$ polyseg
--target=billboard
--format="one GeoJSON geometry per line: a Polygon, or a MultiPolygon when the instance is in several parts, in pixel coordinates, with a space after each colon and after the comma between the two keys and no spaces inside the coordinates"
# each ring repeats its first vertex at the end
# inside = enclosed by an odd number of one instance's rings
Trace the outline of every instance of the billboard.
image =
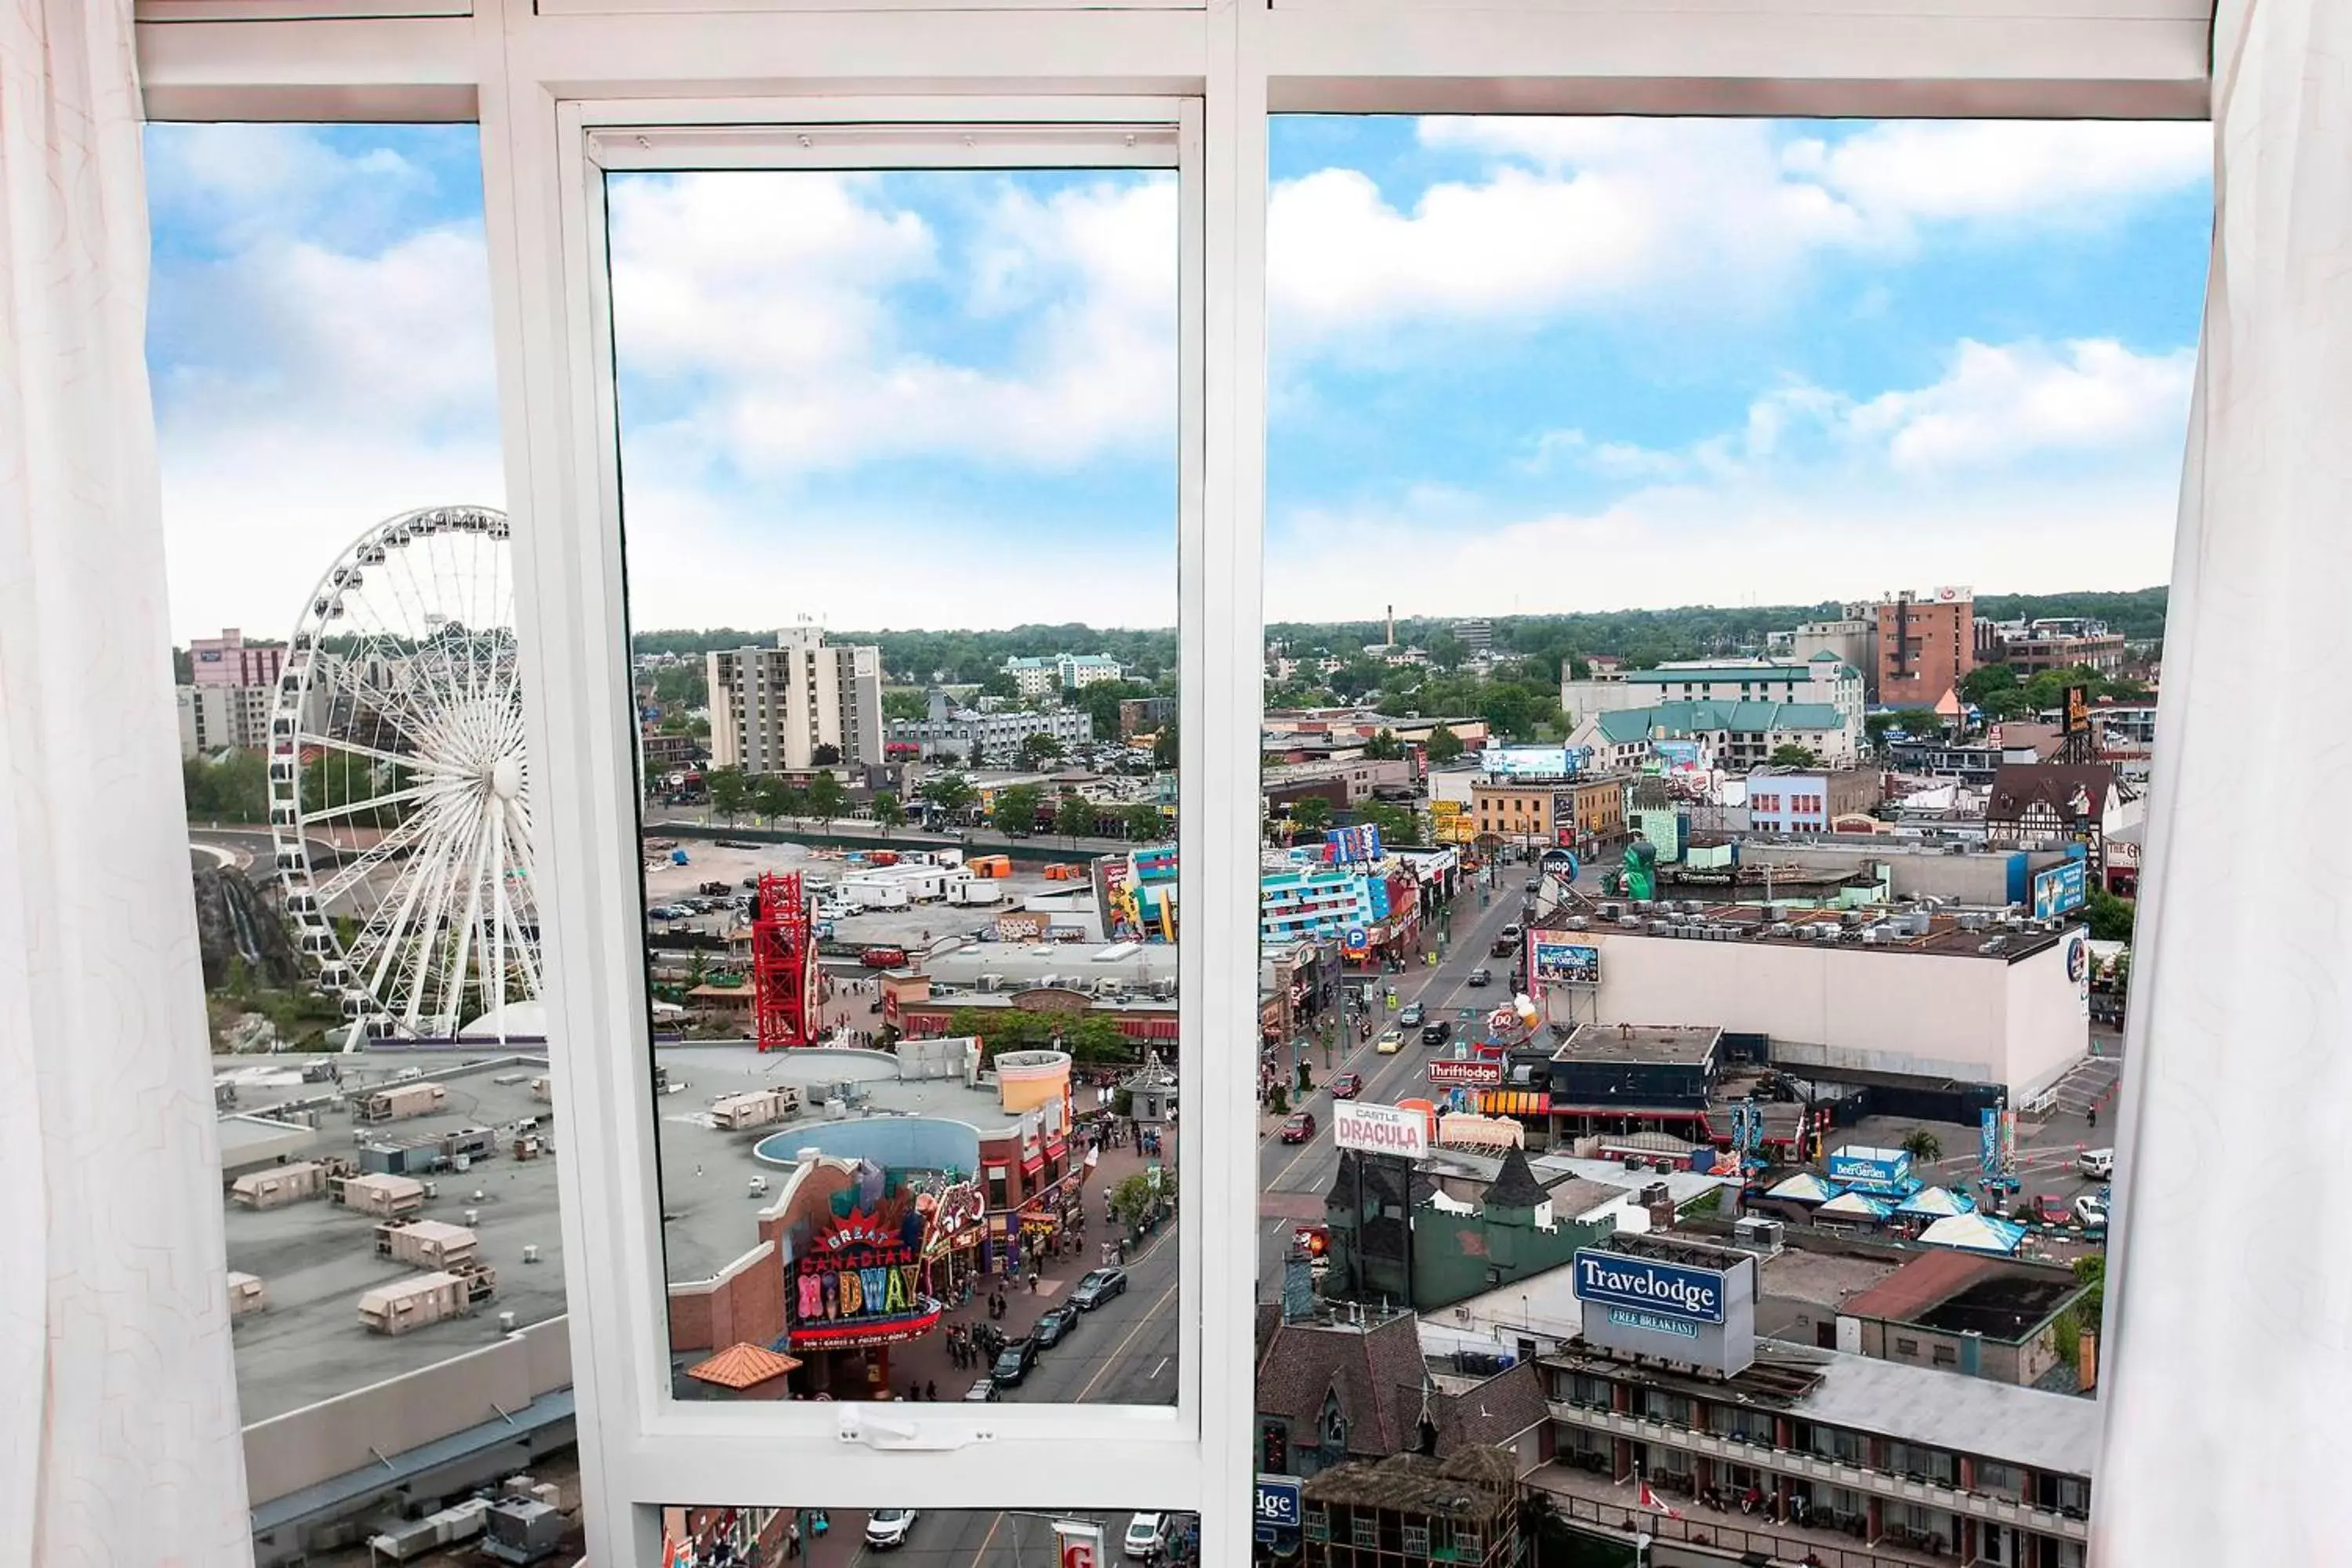
{"type": "Polygon", "coordinates": [[[1556,778],[1577,774],[1590,753],[1590,748],[1559,745],[1528,746],[1486,746],[1478,752],[1480,771],[1501,777],[1556,778]]]}
{"type": "Polygon", "coordinates": [[[1370,823],[1326,830],[1327,859],[1335,864],[1374,862],[1381,858],[1382,850],[1379,828],[1370,823]]]}
{"type": "Polygon", "coordinates": [[[1580,1300],[1690,1323],[1721,1324],[1725,1321],[1728,1292],[1724,1273],[1608,1251],[1586,1248],[1574,1254],[1573,1292],[1580,1300]]]}
{"type": "Polygon", "coordinates": [[[1830,1180],[1854,1185],[1882,1188],[1898,1188],[1910,1178],[1911,1157],[1906,1151],[1849,1147],[1832,1152],[1827,1161],[1830,1180]]]}
{"type": "Polygon", "coordinates": [[[1392,1106],[1349,1101],[1333,1106],[1333,1134],[1336,1147],[1419,1160],[1429,1154],[1428,1120],[1424,1114],[1392,1106]]]}
{"type": "Polygon", "coordinates": [[[1426,1069],[1427,1081],[1433,1087],[1498,1087],[1502,1081],[1502,1063],[1498,1058],[1441,1058],[1429,1061],[1426,1069]]]}
{"type": "Polygon", "coordinates": [[[2034,920],[2052,920],[2084,905],[2087,895],[2086,863],[2081,858],[2071,858],[2034,874],[2032,884],[2032,906],[2034,920]]]}
{"type": "Polygon", "coordinates": [[[2063,731],[2068,736],[2087,733],[2090,728],[2090,713],[2086,687],[2077,685],[2064,688],[2063,731]]]}
{"type": "Polygon", "coordinates": [[[1568,933],[1532,931],[1528,933],[1529,954],[1528,975],[1532,983],[1539,986],[1552,984],[1598,985],[1600,949],[1590,942],[1572,940],[1568,933]]]}
{"type": "Polygon", "coordinates": [[[1699,767],[1702,760],[1702,748],[1699,742],[1689,740],[1658,740],[1652,743],[1653,752],[1667,769],[1699,767]]]}

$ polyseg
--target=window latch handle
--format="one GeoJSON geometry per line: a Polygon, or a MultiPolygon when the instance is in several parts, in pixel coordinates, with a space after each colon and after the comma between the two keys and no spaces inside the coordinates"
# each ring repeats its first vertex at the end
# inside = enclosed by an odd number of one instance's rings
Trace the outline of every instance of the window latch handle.
{"type": "Polygon", "coordinates": [[[960,1449],[976,1443],[992,1443],[997,1439],[992,1426],[977,1424],[968,1419],[896,1419],[879,1417],[856,1405],[844,1405],[838,1412],[837,1437],[844,1443],[862,1444],[878,1451],[941,1451],[960,1449]]]}

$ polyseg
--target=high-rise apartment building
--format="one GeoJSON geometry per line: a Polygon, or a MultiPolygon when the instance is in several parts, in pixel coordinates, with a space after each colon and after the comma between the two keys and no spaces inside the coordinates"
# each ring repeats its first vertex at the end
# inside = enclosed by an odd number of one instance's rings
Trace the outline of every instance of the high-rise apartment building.
{"type": "Polygon", "coordinates": [[[227,628],[216,638],[192,638],[190,648],[193,684],[198,687],[272,687],[278,682],[287,650],[283,644],[247,644],[237,628],[227,628]]]}
{"type": "Polygon", "coordinates": [[[1885,707],[1934,709],[1976,665],[1972,589],[1947,586],[1918,595],[1906,591],[1875,606],[1877,674],[1876,700],[1885,707]]]}
{"type": "Polygon", "coordinates": [[[176,693],[182,756],[210,755],[226,750],[264,747],[275,697],[274,687],[215,683],[177,687],[176,693]]]}
{"type": "Polygon", "coordinates": [[[712,766],[759,773],[802,772],[817,766],[818,747],[834,746],[843,764],[880,763],[884,757],[885,730],[881,709],[881,654],[876,646],[825,646],[821,628],[803,626],[779,632],[774,647],[751,647],[706,654],[710,717],[712,766]]]}
{"type": "Polygon", "coordinates": [[[1003,668],[1013,677],[1018,692],[1024,699],[1056,695],[1063,690],[1123,679],[1123,665],[1108,655],[1077,655],[1064,653],[1042,657],[1008,657],[1003,668]]]}

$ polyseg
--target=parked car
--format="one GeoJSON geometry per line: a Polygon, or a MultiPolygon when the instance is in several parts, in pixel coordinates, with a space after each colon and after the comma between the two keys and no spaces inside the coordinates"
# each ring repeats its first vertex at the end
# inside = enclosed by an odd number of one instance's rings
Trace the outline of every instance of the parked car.
{"type": "Polygon", "coordinates": [[[1443,1046],[1451,1040],[1454,1027],[1449,1020],[1437,1020],[1427,1025],[1423,1028],[1421,1036],[1422,1044],[1425,1047],[1443,1046]]]}
{"type": "Polygon", "coordinates": [[[2067,1223],[2073,1215],[2072,1206],[2063,1195],[2053,1194],[2040,1194],[2033,1198],[2031,1212],[2033,1218],[2046,1224],[2058,1225],[2067,1223]]]}
{"type": "Polygon", "coordinates": [[[1425,1019],[1425,1008],[1418,1002],[1405,1005],[1399,1016],[1399,1023],[1403,1027],[1409,1028],[1421,1026],[1425,1019]]]}
{"type": "Polygon", "coordinates": [[[973,1383],[963,1397],[964,1402],[998,1402],[1001,1398],[1001,1393],[992,1377],[982,1377],[973,1383]]]}
{"type": "Polygon", "coordinates": [[[2104,1182],[2112,1180],[2115,1162],[2115,1151],[2112,1147],[2084,1151],[2078,1155],[2076,1165],[2079,1173],[2091,1179],[2104,1182]]]}
{"type": "Polygon", "coordinates": [[[866,948],[861,955],[861,964],[866,968],[888,970],[904,967],[908,963],[908,954],[903,948],[892,946],[877,946],[866,948]]]}
{"type": "Polygon", "coordinates": [[[1334,1100],[1349,1100],[1356,1098],[1362,1092],[1363,1083],[1360,1075],[1353,1071],[1346,1071],[1338,1075],[1329,1084],[1329,1091],[1334,1100]]]}
{"type": "Polygon", "coordinates": [[[1279,1134],[1280,1142],[1286,1144],[1298,1144],[1307,1142],[1315,1136],[1318,1123],[1311,1112],[1301,1110],[1291,1113],[1283,1124],[1279,1134]]]}
{"type": "Polygon", "coordinates": [[[1165,1516],[1158,1513],[1138,1513],[1131,1518],[1121,1542],[1122,1556],[1130,1560],[1147,1560],[1166,1547],[1168,1534],[1165,1516]]]}
{"type": "Polygon", "coordinates": [[[1466,978],[1465,984],[1472,988],[1482,988],[1492,984],[1491,971],[1483,965],[1473,969],[1466,978]]]}
{"type": "Polygon", "coordinates": [[[1396,1054],[1401,1048],[1402,1041],[1402,1030],[1397,1029],[1384,1030],[1379,1037],[1375,1047],[1378,1054],[1396,1054]]]}
{"type": "Polygon", "coordinates": [[[906,1544],[918,1515],[918,1510],[884,1509],[876,1510],[868,1516],[864,1540],[867,1546],[878,1550],[895,1549],[906,1544]]]}
{"type": "Polygon", "coordinates": [[[1034,1338],[1024,1337],[1007,1342],[999,1352],[992,1372],[992,1380],[1001,1387],[1017,1386],[1037,1364],[1038,1348],[1034,1338]]]}
{"type": "Polygon", "coordinates": [[[2077,1196],[2074,1205],[2074,1216],[2077,1223],[2090,1230],[2105,1230],[2108,1224],[2108,1206],[2105,1201],[2095,1194],[2086,1194],[2077,1196]]]}
{"type": "Polygon", "coordinates": [[[1091,1311],[1114,1297],[1124,1294],[1128,1286],[1128,1276],[1122,1268],[1108,1268],[1092,1270],[1081,1278],[1072,1290],[1069,1304],[1083,1311],[1091,1311]]]}
{"type": "Polygon", "coordinates": [[[1080,1310],[1075,1305],[1066,1302],[1049,1310],[1039,1317],[1033,1329],[1033,1335],[1041,1350],[1053,1348],[1075,1328],[1081,1315],[1080,1310]]]}

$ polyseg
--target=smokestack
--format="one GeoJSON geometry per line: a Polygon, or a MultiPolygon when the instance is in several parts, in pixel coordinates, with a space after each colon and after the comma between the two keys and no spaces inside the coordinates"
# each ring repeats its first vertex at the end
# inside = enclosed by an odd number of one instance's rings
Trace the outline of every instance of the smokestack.
{"type": "Polygon", "coordinates": [[[1392,647],[1396,644],[1396,629],[1393,605],[1386,606],[1386,642],[1392,647]]]}

